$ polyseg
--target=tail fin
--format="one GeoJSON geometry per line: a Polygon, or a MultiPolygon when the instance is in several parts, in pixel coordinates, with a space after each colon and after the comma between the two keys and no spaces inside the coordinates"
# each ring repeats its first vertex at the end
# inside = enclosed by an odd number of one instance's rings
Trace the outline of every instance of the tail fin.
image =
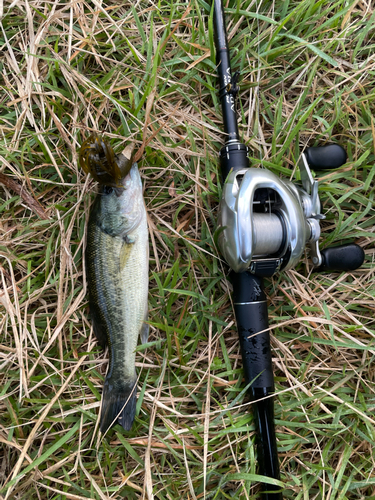
{"type": "Polygon", "coordinates": [[[136,385],[137,379],[135,375],[135,379],[128,382],[115,382],[110,378],[105,380],[102,399],[100,431],[104,434],[113,424],[118,423],[127,431],[131,429],[135,416],[137,398],[136,395],[136,385]]]}

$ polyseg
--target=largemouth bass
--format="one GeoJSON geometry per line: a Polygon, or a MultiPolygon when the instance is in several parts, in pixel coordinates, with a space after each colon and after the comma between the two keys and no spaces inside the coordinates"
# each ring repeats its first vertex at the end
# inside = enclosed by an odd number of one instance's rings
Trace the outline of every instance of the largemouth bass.
{"type": "Polygon", "coordinates": [[[148,334],[147,316],[148,312],[148,272],[149,254],[148,233],[146,213],[142,192],[142,185],[137,165],[133,163],[128,174],[121,180],[115,178],[114,186],[104,185],[94,202],[89,218],[86,257],[90,311],[95,335],[103,348],[108,344],[109,352],[109,367],[104,384],[102,400],[100,430],[104,433],[117,421],[126,430],[130,430],[134,420],[136,407],[136,390],[135,349],[140,335],[142,343],[147,342],[148,334]]]}

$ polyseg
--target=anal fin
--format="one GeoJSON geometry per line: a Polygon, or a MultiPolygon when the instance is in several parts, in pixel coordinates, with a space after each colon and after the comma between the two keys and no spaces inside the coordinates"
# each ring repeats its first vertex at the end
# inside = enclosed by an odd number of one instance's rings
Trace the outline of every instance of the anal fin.
{"type": "Polygon", "coordinates": [[[148,319],[148,311],[145,316],[144,321],[141,328],[140,333],[140,337],[142,345],[143,344],[147,343],[149,335],[149,324],[147,323],[148,319]]]}

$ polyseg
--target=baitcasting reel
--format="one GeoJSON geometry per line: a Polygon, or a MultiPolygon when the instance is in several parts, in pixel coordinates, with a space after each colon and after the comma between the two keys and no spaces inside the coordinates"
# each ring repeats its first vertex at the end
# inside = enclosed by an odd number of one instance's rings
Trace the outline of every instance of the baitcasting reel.
{"type": "MultiPolygon", "coordinates": [[[[327,270],[353,270],[361,266],[364,259],[364,251],[357,245],[353,244],[330,248],[321,252],[319,248],[320,220],[326,217],[322,214],[318,191],[318,181],[314,180],[310,168],[326,170],[336,168],[346,163],[346,152],[341,146],[334,144],[326,146],[306,149],[302,156],[299,164],[302,186],[296,185],[290,181],[281,179],[266,169],[242,168],[233,170],[228,174],[223,190],[219,213],[219,247],[228,264],[237,274],[247,270],[258,276],[271,276],[277,271],[291,269],[297,264],[306,246],[310,246],[310,252],[314,266],[327,270]]],[[[233,145],[224,147],[221,152],[221,156],[227,155],[228,159],[235,151],[233,145]]]]}

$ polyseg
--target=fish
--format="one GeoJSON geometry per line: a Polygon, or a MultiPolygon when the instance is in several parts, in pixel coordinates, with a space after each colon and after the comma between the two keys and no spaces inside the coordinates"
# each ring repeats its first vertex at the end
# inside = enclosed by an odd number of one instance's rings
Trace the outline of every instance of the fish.
{"type": "MultiPolygon", "coordinates": [[[[149,243],[147,217],[143,194],[142,182],[136,163],[129,163],[125,177],[120,179],[118,172],[107,166],[105,183],[101,183],[100,190],[92,206],[89,216],[85,257],[88,285],[90,314],[94,332],[99,343],[104,349],[107,344],[109,352],[109,366],[104,383],[101,408],[100,430],[104,434],[113,424],[118,423],[128,432],[131,428],[135,418],[136,406],[137,376],[135,366],[135,350],[140,336],[142,344],[147,342],[149,330],[148,322],[149,243]]],[[[119,163],[126,164],[121,155],[113,160],[118,168],[119,163]]],[[[96,172],[101,173],[100,161],[96,166],[96,172]]]]}

